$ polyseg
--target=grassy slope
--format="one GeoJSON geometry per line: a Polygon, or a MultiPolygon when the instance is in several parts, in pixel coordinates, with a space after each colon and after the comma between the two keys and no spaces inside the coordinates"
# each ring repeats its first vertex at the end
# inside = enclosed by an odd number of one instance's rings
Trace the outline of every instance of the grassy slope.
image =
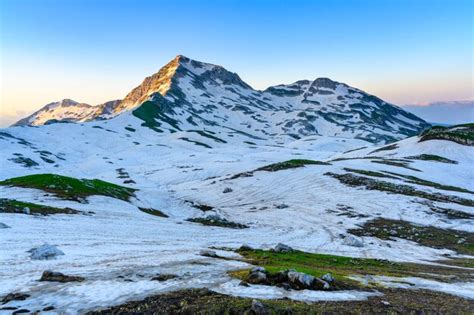
{"type": "Polygon", "coordinates": [[[0,185],[39,189],[57,195],[58,197],[70,200],[76,200],[85,198],[92,195],[101,195],[128,201],[131,196],[132,198],[135,189],[121,186],[100,180],[96,179],[79,179],[53,174],[36,174],[19,177],[11,178],[0,182],[0,185]]]}

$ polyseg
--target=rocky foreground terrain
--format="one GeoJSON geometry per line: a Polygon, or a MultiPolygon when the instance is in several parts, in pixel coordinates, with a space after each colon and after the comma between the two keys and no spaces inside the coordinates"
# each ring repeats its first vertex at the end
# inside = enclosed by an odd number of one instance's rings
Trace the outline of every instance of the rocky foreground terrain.
{"type": "Polygon", "coordinates": [[[260,92],[252,88],[235,74],[217,66],[178,56],[121,100],[111,103],[106,112],[99,107],[65,101],[50,105],[12,127],[0,130],[0,238],[0,313],[84,313],[99,314],[122,313],[302,314],[313,313],[465,314],[474,313],[474,181],[472,167],[474,160],[474,128],[472,124],[434,128],[419,118],[362,91],[325,78],[272,87],[260,92]]]}

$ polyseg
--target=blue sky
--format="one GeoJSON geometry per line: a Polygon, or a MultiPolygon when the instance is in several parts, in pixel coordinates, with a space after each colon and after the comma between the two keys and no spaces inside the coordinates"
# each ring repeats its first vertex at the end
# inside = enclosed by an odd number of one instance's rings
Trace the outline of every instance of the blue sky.
{"type": "Polygon", "coordinates": [[[228,69],[236,72],[253,87],[262,89],[270,85],[325,76],[365,90],[397,104],[420,103],[442,100],[473,99],[473,0],[387,0],[279,1],[275,0],[235,1],[216,1],[36,0],[0,0],[1,18],[1,115],[21,115],[52,101],[68,98],[93,104],[122,97],[146,76],[152,74],[177,54],[182,54],[194,59],[223,65],[228,69]]]}

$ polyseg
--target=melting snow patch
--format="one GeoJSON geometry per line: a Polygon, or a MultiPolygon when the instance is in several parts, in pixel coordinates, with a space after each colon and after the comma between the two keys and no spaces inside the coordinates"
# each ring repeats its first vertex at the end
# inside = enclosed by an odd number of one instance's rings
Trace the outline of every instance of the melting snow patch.
{"type": "MultiPolygon", "coordinates": [[[[372,276],[371,281],[381,284],[387,287],[409,289],[423,289],[446,293],[470,299],[474,299],[474,283],[470,282],[445,283],[443,282],[415,277],[410,277],[402,278],[383,276],[372,276]]],[[[367,281],[363,277],[352,277],[352,279],[364,282],[367,281]]]]}
{"type": "Polygon", "coordinates": [[[240,281],[236,280],[231,280],[211,289],[219,293],[242,297],[262,299],[277,299],[288,298],[293,300],[309,302],[322,301],[346,301],[365,300],[371,296],[383,295],[378,292],[371,292],[351,290],[337,291],[297,290],[288,291],[282,288],[272,286],[260,285],[251,285],[247,287],[239,285],[240,281]]]}

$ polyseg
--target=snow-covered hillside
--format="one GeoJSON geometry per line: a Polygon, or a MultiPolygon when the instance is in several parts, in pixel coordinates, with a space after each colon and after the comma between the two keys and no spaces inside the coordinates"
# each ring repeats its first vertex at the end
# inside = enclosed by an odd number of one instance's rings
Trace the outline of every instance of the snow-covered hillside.
{"type": "Polygon", "coordinates": [[[222,67],[193,60],[179,55],[166,65],[157,73],[147,78],[121,101],[109,105],[92,107],[88,105],[69,102],[53,103],[15,125],[40,125],[51,120],[86,121],[104,118],[130,111],[145,121],[145,125],[159,132],[165,131],[204,130],[215,133],[232,134],[236,133],[245,134],[254,139],[298,139],[305,136],[314,135],[332,136],[362,139],[375,143],[382,143],[397,140],[416,134],[428,126],[422,119],[363,91],[326,78],[318,78],[314,80],[303,80],[290,84],[270,87],[263,91],[257,91],[241,80],[239,76],[222,67]]]}
{"type": "MultiPolygon", "coordinates": [[[[267,299],[287,298],[309,302],[365,300],[390,294],[386,287],[407,290],[426,290],[447,293],[465,303],[474,297],[472,266],[474,234],[473,126],[433,127],[414,137],[405,137],[427,126],[422,120],[361,91],[325,78],[272,87],[264,91],[255,91],[236,75],[218,66],[202,63],[179,56],[126,96],[124,100],[97,107],[66,101],[49,105],[24,124],[0,130],[0,301],[0,313],[45,311],[55,313],[81,313],[179,289],[202,287],[233,296],[267,299]],[[331,263],[301,277],[327,284],[321,289],[277,286],[266,283],[242,283],[227,272],[266,262],[249,259],[236,249],[243,245],[253,253],[269,255],[275,247],[292,248],[288,255],[298,258],[314,255],[305,264],[324,258],[331,263]],[[340,259],[347,262],[343,275],[336,262],[340,259]],[[50,120],[66,119],[77,123],[44,123],[50,120]],[[323,281],[321,271],[335,273],[336,281],[327,275],[323,281]],[[96,119],[98,109],[103,119],[96,119]]],[[[311,272],[307,265],[302,268],[285,263],[284,268],[311,272]]],[[[420,291],[427,301],[438,299],[420,291]]]]}
{"type": "MultiPolygon", "coordinates": [[[[226,87],[224,82],[232,82],[234,92],[227,90],[229,98],[245,99],[253,114],[245,115],[241,110],[199,103],[202,94],[179,98],[179,90],[172,85],[165,97],[154,93],[149,103],[111,119],[73,124],[53,124],[37,127],[12,127],[0,131],[0,193],[2,205],[0,216],[2,243],[0,250],[0,296],[15,293],[27,294],[26,299],[9,301],[5,306],[32,311],[54,307],[54,312],[75,313],[143,298],[152,294],[192,287],[206,287],[218,292],[240,296],[275,299],[285,297],[308,301],[331,300],[359,300],[378,294],[367,290],[317,291],[295,291],[263,285],[239,286],[239,281],[228,276],[227,270],[250,267],[238,254],[222,250],[246,244],[254,248],[269,249],[281,242],[304,252],[359,257],[367,257],[419,263],[449,258],[454,260],[468,257],[474,226],[473,146],[446,140],[414,137],[387,145],[373,146],[370,142],[348,137],[351,133],[343,132],[344,137],[325,136],[298,131],[300,139],[270,133],[288,133],[276,121],[286,120],[285,110],[300,112],[285,103],[263,102],[261,96],[282,100],[273,89],[256,96],[236,75],[222,74],[217,67],[210,73],[190,62],[184,66],[202,70],[199,76],[183,66],[176,79],[184,90],[194,91],[192,84],[206,86],[209,98],[218,104],[226,87]],[[68,184],[59,194],[60,180],[42,184],[41,175],[14,185],[15,178],[34,174],[55,174],[77,179],[96,179],[134,189],[132,198],[118,198],[105,192],[71,198],[68,194],[77,190],[75,184],[68,184]],[[46,269],[83,277],[85,281],[61,283],[37,281],[46,269]],[[64,254],[48,260],[32,259],[31,249],[46,243],[55,246],[64,254]],[[198,224],[210,217],[243,229],[198,224]],[[276,112],[260,124],[269,128],[256,131],[252,128],[260,119],[257,113],[276,112]],[[150,280],[155,274],[174,274],[177,278],[163,282],[150,280]],[[212,247],[222,259],[203,256],[199,253],[212,247]],[[252,133],[246,133],[236,123],[248,119],[252,133]],[[392,234],[388,238],[377,233],[379,224],[392,234]],[[430,242],[417,236],[429,227],[430,242]],[[439,243],[447,234],[456,243],[439,243]],[[49,211],[50,215],[35,215],[36,211],[49,211]]],[[[401,281],[413,289],[421,288],[446,292],[465,298],[474,298],[472,278],[424,279],[421,273],[415,278],[381,278],[384,284],[395,286],[401,281]]],[[[317,86],[323,91],[331,89],[327,80],[317,80],[282,89],[307,90],[317,86]]],[[[441,131],[470,135],[468,126],[441,131]]],[[[354,133],[374,134],[374,128],[366,132],[355,126],[354,133]]],[[[348,87],[336,84],[334,94],[348,87]]],[[[300,103],[311,97],[303,92],[300,103]]]]}
{"type": "Polygon", "coordinates": [[[120,100],[111,101],[95,106],[83,103],[79,103],[73,100],[67,99],[63,99],[62,101],[54,102],[46,105],[29,116],[18,121],[12,126],[22,126],[26,125],[37,126],[57,122],[83,122],[98,119],[104,119],[112,114],[113,110],[120,102],[120,100]]]}

